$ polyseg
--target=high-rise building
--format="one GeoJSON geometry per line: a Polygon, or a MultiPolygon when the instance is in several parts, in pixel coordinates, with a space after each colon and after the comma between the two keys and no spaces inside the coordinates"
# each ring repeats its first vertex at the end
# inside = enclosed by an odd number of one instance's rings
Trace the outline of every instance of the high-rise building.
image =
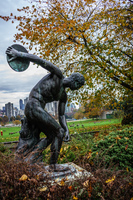
{"type": "Polygon", "coordinates": [[[27,102],[28,102],[28,97],[24,99],[24,104],[22,99],[19,100],[19,106],[20,110],[24,110],[27,102]]]}
{"type": "Polygon", "coordinates": [[[21,99],[20,98],[19,103],[20,110],[23,110],[23,100],[21,99]]]}
{"type": "Polygon", "coordinates": [[[58,112],[58,107],[57,109],[58,104],[59,103],[55,101],[53,102],[47,103],[45,108],[48,113],[54,116],[57,116],[58,112]]]}
{"type": "Polygon", "coordinates": [[[14,112],[14,117],[15,117],[19,114],[18,109],[16,106],[13,110],[14,112]]]}
{"type": "Polygon", "coordinates": [[[6,104],[5,105],[5,113],[9,120],[10,120],[10,119],[13,115],[14,114],[13,111],[13,103],[9,102],[6,104]]]}
{"type": "Polygon", "coordinates": [[[5,107],[2,107],[2,110],[4,116],[5,114],[5,107]]]}
{"type": "Polygon", "coordinates": [[[27,103],[29,98],[28,97],[24,99],[24,109],[27,103]]]}
{"type": "Polygon", "coordinates": [[[68,103],[67,101],[65,108],[65,113],[70,113],[74,110],[73,109],[77,108],[76,107],[74,103],[70,103],[69,107],[68,104],[68,103]]]}

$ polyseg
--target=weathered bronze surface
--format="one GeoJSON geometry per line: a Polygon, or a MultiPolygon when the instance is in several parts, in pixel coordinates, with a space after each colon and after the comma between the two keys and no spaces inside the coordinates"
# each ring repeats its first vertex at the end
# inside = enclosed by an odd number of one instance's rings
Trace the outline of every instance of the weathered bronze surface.
{"type": "MultiPolygon", "coordinates": [[[[31,163],[40,162],[42,161],[42,152],[45,148],[51,144],[51,153],[50,164],[54,166],[57,162],[58,156],[61,148],[63,137],[65,141],[69,141],[70,137],[69,136],[69,132],[66,121],[65,116],[65,107],[67,100],[67,95],[65,89],[67,86],[72,90],[76,90],[80,88],[84,83],[84,77],[79,73],[74,73],[70,76],[65,79],[60,69],[51,63],[35,55],[30,54],[26,52],[22,52],[16,49],[12,46],[7,49],[6,53],[9,58],[9,63],[11,63],[11,60],[18,61],[29,63],[30,61],[39,65],[50,72],[49,74],[45,76],[35,85],[31,91],[29,96],[29,100],[25,108],[25,116],[23,120],[22,118],[22,123],[18,147],[16,153],[16,157],[20,159],[20,157],[26,161],[31,163]],[[59,123],[44,109],[46,104],[53,101],[59,101],[58,111],[59,119],[59,123]],[[40,139],[40,133],[43,132],[47,137],[43,139],[40,139]]],[[[13,69],[18,69],[18,71],[24,71],[19,68],[24,65],[18,65],[20,66],[13,69]]]]}

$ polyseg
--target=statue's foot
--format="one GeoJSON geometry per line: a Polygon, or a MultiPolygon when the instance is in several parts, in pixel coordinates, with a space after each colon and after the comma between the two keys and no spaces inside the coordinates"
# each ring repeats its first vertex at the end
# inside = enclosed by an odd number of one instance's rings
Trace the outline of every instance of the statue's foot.
{"type": "Polygon", "coordinates": [[[62,172],[70,170],[69,169],[69,167],[68,166],[64,166],[59,164],[50,164],[49,166],[49,170],[47,171],[54,172],[62,172]]]}

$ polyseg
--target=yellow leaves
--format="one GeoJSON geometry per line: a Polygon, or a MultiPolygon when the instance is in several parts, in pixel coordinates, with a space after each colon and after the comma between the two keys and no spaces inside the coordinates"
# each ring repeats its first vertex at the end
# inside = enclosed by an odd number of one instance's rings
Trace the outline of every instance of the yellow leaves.
{"type": "Polygon", "coordinates": [[[49,56],[50,52],[50,50],[48,50],[45,52],[46,56],[49,56]]]}
{"type": "Polygon", "coordinates": [[[67,177],[60,180],[58,177],[55,181],[59,186],[64,186],[65,185],[65,181],[69,180],[68,179],[67,177]]]}
{"type": "Polygon", "coordinates": [[[112,50],[113,49],[109,49],[108,54],[110,54],[112,50]]]}
{"type": "Polygon", "coordinates": [[[117,137],[115,137],[116,140],[116,144],[118,140],[121,140],[121,136],[117,135],[117,137]]]}
{"type": "Polygon", "coordinates": [[[129,140],[129,138],[127,137],[123,137],[127,140],[129,140]]]}
{"type": "Polygon", "coordinates": [[[39,189],[40,192],[43,192],[47,190],[47,187],[45,185],[44,187],[39,189]]]}
{"type": "Polygon", "coordinates": [[[87,180],[82,184],[86,187],[89,186],[89,180],[87,180]]]}
{"type": "Polygon", "coordinates": [[[106,182],[107,184],[113,182],[114,181],[116,177],[114,176],[110,179],[106,180],[106,182]]]}
{"type": "Polygon", "coordinates": [[[73,196],[73,200],[77,200],[79,199],[75,196],[73,196]]]}
{"type": "Polygon", "coordinates": [[[89,152],[89,154],[87,158],[88,160],[91,156],[91,152],[89,152]]]}
{"type": "Polygon", "coordinates": [[[58,184],[58,185],[63,186],[65,185],[65,182],[63,178],[58,184]]]}
{"type": "Polygon", "coordinates": [[[19,180],[20,181],[22,181],[29,180],[27,175],[25,174],[23,174],[19,180]]]}
{"type": "Polygon", "coordinates": [[[27,180],[35,184],[36,185],[38,181],[37,180],[33,178],[29,179],[27,175],[25,174],[23,174],[19,179],[19,181],[26,181],[27,180]]]}

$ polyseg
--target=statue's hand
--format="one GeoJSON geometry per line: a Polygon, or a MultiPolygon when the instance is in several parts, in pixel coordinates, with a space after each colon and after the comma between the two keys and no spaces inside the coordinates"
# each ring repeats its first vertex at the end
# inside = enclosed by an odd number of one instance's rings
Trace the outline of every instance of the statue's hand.
{"type": "Polygon", "coordinates": [[[67,131],[64,139],[65,142],[68,142],[70,139],[69,131],[68,133],[67,131]]]}
{"type": "Polygon", "coordinates": [[[19,54],[17,50],[16,50],[12,47],[8,47],[6,51],[6,54],[10,56],[11,57],[8,61],[10,62],[14,60],[18,57],[19,54]]]}

